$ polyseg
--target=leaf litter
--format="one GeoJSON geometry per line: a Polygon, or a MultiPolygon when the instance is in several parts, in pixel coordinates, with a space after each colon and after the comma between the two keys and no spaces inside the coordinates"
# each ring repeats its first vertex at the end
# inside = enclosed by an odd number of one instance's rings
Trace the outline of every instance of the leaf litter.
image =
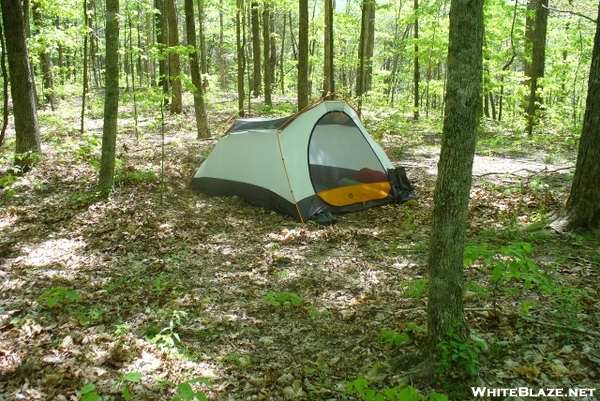
{"type": "MultiPolygon", "coordinates": [[[[137,142],[132,135],[120,132],[121,159],[114,193],[107,201],[95,197],[94,154],[81,158],[44,143],[44,161],[15,187],[13,197],[0,197],[0,398],[11,400],[79,400],[83,387],[91,383],[104,400],[121,399],[125,375],[139,373],[139,380],[127,384],[134,399],[161,400],[174,397],[176,385],[201,376],[213,385],[192,384],[214,400],[330,400],[357,399],[344,392],[345,385],[361,375],[382,387],[397,385],[402,372],[394,371],[394,361],[416,351],[426,326],[426,290],[406,295],[416,281],[426,279],[427,243],[435,175],[434,160],[420,157],[420,149],[406,155],[410,176],[420,197],[420,207],[413,209],[391,205],[340,216],[338,225],[324,228],[311,222],[303,226],[286,217],[248,205],[237,198],[210,198],[186,190],[200,156],[214,141],[197,142],[185,125],[169,125],[162,203],[160,172],[160,135],[149,131],[137,142]],[[384,330],[409,333],[409,342],[391,348],[378,338],[384,330]],[[41,300],[50,297],[56,302],[51,306],[41,300]],[[80,300],[67,296],[73,290],[80,300]]],[[[468,324],[487,345],[479,371],[479,384],[489,387],[594,387],[600,380],[600,351],[597,338],[585,332],[598,332],[600,319],[597,240],[576,235],[560,236],[544,229],[530,230],[538,215],[555,211],[564,203],[568,180],[563,172],[547,173],[541,168],[536,174],[547,182],[536,186],[529,179],[487,174],[475,179],[470,210],[468,240],[505,244],[524,239],[532,243],[534,259],[541,271],[561,283],[560,290],[549,295],[516,287],[513,293],[495,293],[498,314],[492,312],[491,272],[479,263],[466,269],[466,279],[474,285],[465,294],[468,324]],[[522,297],[533,305],[525,321],[518,299],[522,297]]],[[[417,384],[423,392],[448,390],[448,385],[432,380],[417,384]]]]}

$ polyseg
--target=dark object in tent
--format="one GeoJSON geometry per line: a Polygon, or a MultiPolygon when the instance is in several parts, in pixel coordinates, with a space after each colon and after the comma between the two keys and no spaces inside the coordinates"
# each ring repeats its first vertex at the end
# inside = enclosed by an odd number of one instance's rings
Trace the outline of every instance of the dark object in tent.
{"type": "Polygon", "coordinates": [[[403,167],[395,167],[382,149],[368,133],[354,110],[344,101],[320,101],[301,113],[290,117],[274,119],[262,118],[238,119],[218,142],[209,156],[201,165],[191,183],[190,188],[212,196],[238,196],[255,205],[287,214],[302,222],[315,218],[329,224],[335,222],[331,212],[350,212],[390,203],[416,202],[416,196],[403,167]]]}

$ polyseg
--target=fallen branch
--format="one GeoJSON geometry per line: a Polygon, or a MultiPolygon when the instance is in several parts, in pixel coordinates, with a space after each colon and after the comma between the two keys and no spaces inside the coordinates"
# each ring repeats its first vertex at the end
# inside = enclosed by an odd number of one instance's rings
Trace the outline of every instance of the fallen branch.
{"type": "Polygon", "coordinates": [[[562,329],[582,334],[585,334],[600,338],[600,332],[592,331],[587,329],[574,327],[569,326],[550,322],[543,321],[535,319],[525,316],[523,316],[522,319],[528,322],[544,326],[560,329],[562,329]]]}
{"type": "Polygon", "coordinates": [[[565,170],[571,170],[575,167],[570,167],[563,167],[552,170],[547,170],[539,171],[527,169],[522,169],[516,170],[512,172],[491,172],[480,174],[474,175],[472,176],[478,178],[491,175],[510,175],[514,176],[523,177],[516,173],[525,172],[531,174],[535,176],[539,175],[543,173],[550,174],[548,173],[553,173],[565,170]]]}

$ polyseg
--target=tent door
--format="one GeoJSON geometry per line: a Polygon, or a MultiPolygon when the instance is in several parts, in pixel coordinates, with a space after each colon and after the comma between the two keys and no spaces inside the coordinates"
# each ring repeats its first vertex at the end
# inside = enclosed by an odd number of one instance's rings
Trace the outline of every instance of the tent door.
{"type": "Polygon", "coordinates": [[[381,162],[365,138],[365,134],[346,113],[339,111],[334,111],[323,116],[314,127],[310,137],[308,154],[310,175],[313,187],[321,199],[330,205],[340,207],[377,200],[384,199],[389,195],[391,188],[387,174],[381,162]]]}

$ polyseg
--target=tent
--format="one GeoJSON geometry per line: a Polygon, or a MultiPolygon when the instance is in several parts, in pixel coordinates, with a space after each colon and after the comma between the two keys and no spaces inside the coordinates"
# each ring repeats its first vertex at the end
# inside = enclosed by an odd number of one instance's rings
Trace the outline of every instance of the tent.
{"type": "Polygon", "coordinates": [[[396,202],[401,203],[415,199],[414,191],[406,176],[404,168],[394,166],[383,150],[367,132],[354,109],[344,100],[320,100],[293,116],[282,118],[252,118],[236,120],[200,166],[190,184],[190,188],[212,196],[238,196],[253,204],[289,215],[303,223],[322,213],[359,211],[370,207],[396,202]]]}

